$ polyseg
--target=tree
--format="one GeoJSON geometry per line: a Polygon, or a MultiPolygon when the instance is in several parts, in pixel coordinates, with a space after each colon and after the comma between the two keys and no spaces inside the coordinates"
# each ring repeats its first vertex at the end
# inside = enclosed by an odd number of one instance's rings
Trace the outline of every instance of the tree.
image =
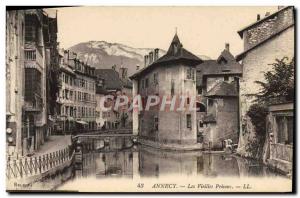
{"type": "Polygon", "coordinates": [[[268,103],[275,100],[276,101],[292,101],[294,98],[294,58],[293,58],[289,61],[290,60],[286,57],[283,58],[274,60],[277,62],[271,64],[269,64],[273,66],[273,71],[269,71],[264,74],[265,80],[265,82],[259,81],[255,81],[256,83],[261,85],[262,87],[261,91],[257,94],[255,94],[258,103],[268,103]]]}
{"type": "Polygon", "coordinates": [[[267,108],[268,104],[275,102],[292,101],[294,98],[294,57],[290,61],[287,57],[283,57],[285,58],[275,60],[275,63],[269,64],[273,66],[273,70],[269,71],[264,74],[265,80],[264,82],[260,81],[254,81],[262,86],[262,88],[259,93],[252,95],[256,97],[256,99],[247,112],[247,116],[251,119],[251,123],[253,124],[255,132],[255,138],[248,143],[246,147],[246,151],[250,153],[251,157],[261,159],[263,155],[264,142],[268,137],[266,133],[266,118],[268,114],[267,108]]]}

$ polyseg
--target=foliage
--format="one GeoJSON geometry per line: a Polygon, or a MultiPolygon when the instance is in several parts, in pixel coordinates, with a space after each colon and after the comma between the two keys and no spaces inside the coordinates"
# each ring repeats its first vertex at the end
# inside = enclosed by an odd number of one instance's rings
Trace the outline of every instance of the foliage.
{"type": "Polygon", "coordinates": [[[294,58],[293,58],[289,61],[288,57],[283,57],[285,58],[275,60],[275,63],[269,64],[273,66],[273,70],[269,71],[264,74],[265,80],[265,82],[260,81],[256,81],[256,83],[262,86],[262,87],[261,91],[257,94],[256,93],[257,101],[257,102],[262,103],[267,103],[275,99],[279,100],[292,101],[294,98],[294,58]]]}
{"type": "Polygon", "coordinates": [[[292,101],[294,98],[294,57],[289,61],[288,57],[283,57],[285,58],[275,60],[275,63],[269,64],[273,66],[273,70],[269,71],[264,74],[265,80],[264,82],[260,81],[256,81],[257,84],[261,85],[262,89],[258,94],[253,94],[256,98],[255,103],[251,105],[246,115],[250,118],[255,131],[255,138],[249,141],[249,144],[247,144],[246,151],[254,158],[261,158],[261,157],[266,136],[266,118],[268,113],[267,109],[267,105],[274,102],[292,101]]]}
{"type": "Polygon", "coordinates": [[[263,137],[265,136],[266,126],[266,117],[268,113],[268,112],[267,108],[263,105],[255,103],[256,104],[251,105],[247,113],[247,116],[249,116],[254,127],[256,132],[256,135],[259,137],[263,137]]]}
{"type": "Polygon", "coordinates": [[[250,158],[260,159],[262,157],[260,156],[259,156],[261,152],[260,152],[263,147],[259,142],[260,142],[257,138],[255,139],[250,140],[246,146],[246,152],[250,154],[250,158]]]}
{"type": "Polygon", "coordinates": [[[264,105],[255,103],[256,104],[251,105],[247,113],[247,117],[248,115],[251,120],[252,125],[253,124],[256,135],[254,139],[250,141],[246,148],[246,151],[251,154],[251,157],[256,158],[260,158],[259,154],[262,154],[263,146],[265,141],[266,127],[266,118],[268,113],[267,109],[264,105]]]}

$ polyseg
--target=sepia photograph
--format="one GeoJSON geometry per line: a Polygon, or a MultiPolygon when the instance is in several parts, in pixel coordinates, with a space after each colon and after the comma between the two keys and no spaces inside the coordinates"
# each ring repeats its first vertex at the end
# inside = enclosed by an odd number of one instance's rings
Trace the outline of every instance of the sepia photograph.
{"type": "Polygon", "coordinates": [[[6,192],[115,193],[295,193],[295,134],[296,129],[295,114],[295,87],[296,7],[290,6],[171,6],[32,6],[28,7],[6,6],[5,17],[5,51],[6,112],[5,137],[5,178],[6,192]]]}

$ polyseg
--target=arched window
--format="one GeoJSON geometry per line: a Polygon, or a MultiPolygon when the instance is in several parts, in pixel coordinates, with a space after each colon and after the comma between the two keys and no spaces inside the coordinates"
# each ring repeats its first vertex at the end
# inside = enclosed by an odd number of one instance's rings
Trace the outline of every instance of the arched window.
{"type": "Polygon", "coordinates": [[[197,112],[206,112],[206,108],[204,104],[198,102],[196,103],[197,107],[197,112]]]}

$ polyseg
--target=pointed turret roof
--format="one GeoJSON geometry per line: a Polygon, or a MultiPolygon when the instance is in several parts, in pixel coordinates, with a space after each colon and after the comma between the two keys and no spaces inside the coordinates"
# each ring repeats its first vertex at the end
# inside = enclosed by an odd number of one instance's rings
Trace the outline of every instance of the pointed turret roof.
{"type": "Polygon", "coordinates": [[[177,34],[177,32],[176,32],[173,38],[172,43],[172,44],[175,43],[181,43],[177,34]]]}
{"type": "Polygon", "coordinates": [[[187,61],[190,66],[199,64],[203,62],[200,58],[190,52],[184,48],[176,32],[175,34],[170,45],[168,50],[166,54],[154,62],[150,65],[144,68],[130,77],[132,79],[138,76],[152,68],[152,67],[157,66],[164,64],[167,64],[176,62],[187,61]]]}

